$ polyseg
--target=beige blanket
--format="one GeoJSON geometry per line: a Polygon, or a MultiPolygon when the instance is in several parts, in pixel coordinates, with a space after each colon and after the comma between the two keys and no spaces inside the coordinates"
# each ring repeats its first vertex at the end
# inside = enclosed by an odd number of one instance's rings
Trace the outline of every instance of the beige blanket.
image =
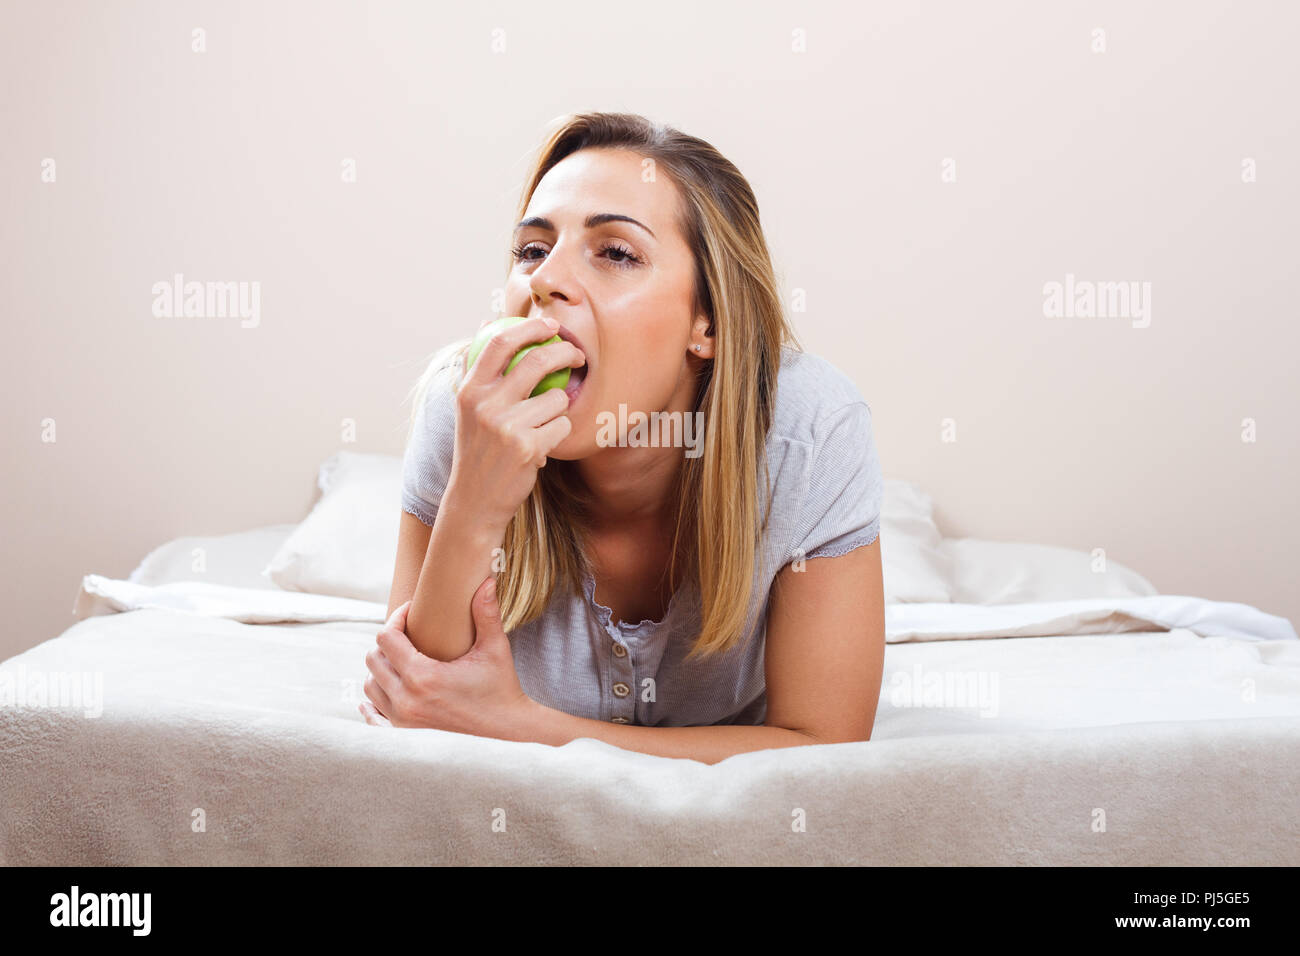
{"type": "Polygon", "coordinates": [[[1295,865],[1300,858],[1300,640],[1203,636],[1184,629],[1071,636],[900,640],[889,643],[880,706],[871,742],[744,753],[715,765],[632,753],[586,738],[561,747],[503,742],[436,731],[369,727],[355,711],[376,626],[353,622],[258,625],[162,608],[90,616],[60,636],[0,665],[13,700],[0,704],[0,864],[979,864],[1295,865]]]}

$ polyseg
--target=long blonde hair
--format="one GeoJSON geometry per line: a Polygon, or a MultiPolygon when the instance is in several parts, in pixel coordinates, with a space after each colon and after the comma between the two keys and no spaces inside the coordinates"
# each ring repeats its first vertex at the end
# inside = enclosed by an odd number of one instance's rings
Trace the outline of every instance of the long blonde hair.
{"type": "MultiPolygon", "coordinates": [[[[694,409],[704,413],[703,454],[683,460],[675,489],[676,517],[669,581],[674,580],[678,554],[685,554],[685,574],[694,578],[701,595],[701,623],[687,659],[726,652],[745,636],[751,593],[760,580],[754,564],[770,512],[770,477],[767,473],[766,440],[771,423],[782,346],[803,350],[786,318],[751,187],[738,169],[709,143],[636,114],[591,112],[566,115],[555,121],[526,180],[517,215],[522,218],[542,177],[563,159],[584,148],[624,148],[652,161],[680,189],[685,220],[678,223],[697,264],[692,313],[708,315],[716,356],[703,364],[694,409]],[[765,501],[761,521],[757,472],[762,463],[765,501]]],[[[505,568],[497,580],[504,629],[508,632],[542,615],[558,585],[581,597],[581,575],[593,572],[584,548],[589,501],[570,461],[550,459],[509,525],[504,538],[505,568]]],[[[451,362],[463,366],[469,337],[438,349],[413,389],[412,428],[432,376],[451,362]]]]}

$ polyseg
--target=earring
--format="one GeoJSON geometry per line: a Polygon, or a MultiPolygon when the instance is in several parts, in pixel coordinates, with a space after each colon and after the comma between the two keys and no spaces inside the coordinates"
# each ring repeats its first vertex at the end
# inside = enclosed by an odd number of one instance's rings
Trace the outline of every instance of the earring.
{"type": "Polygon", "coordinates": [[[698,344],[697,343],[694,347],[696,351],[699,351],[702,347],[698,344]]]}

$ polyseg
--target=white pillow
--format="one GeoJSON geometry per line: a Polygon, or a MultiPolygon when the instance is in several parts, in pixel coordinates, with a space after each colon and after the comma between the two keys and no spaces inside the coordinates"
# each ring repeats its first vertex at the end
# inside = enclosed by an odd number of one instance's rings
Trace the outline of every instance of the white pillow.
{"type": "Polygon", "coordinates": [[[931,497],[917,485],[904,480],[885,478],[880,527],[882,571],[885,603],[948,603],[954,600],[951,594],[951,560],[940,548],[942,538],[933,520],[933,505],[931,497]]]}
{"type": "Polygon", "coordinates": [[[321,465],[317,483],[323,495],[274,556],[263,573],[281,588],[387,604],[395,566],[401,510],[400,498],[402,457],[340,451],[321,465]]]}
{"type": "MultiPolygon", "coordinates": [[[[307,517],[284,542],[263,573],[283,589],[388,603],[396,557],[403,459],[396,456],[339,451],[320,467],[318,481],[322,496],[307,517]]],[[[882,571],[886,603],[950,602],[950,558],[939,549],[941,536],[932,519],[932,501],[916,484],[885,478],[881,517],[882,571]]]]}
{"type": "Polygon", "coordinates": [[[952,561],[952,600],[957,603],[1000,604],[1096,598],[1122,598],[1150,596],[1159,593],[1148,580],[1125,566],[1108,558],[1104,562],[1104,570],[1095,570],[1091,553],[1049,545],[961,538],[944,540],[940,548],[952,561]]]}
{"type": "Polygon", "coordinates": [[[145,586],[159,586],[182,581],[200,581],[223,586],[260,589],[275,589],[275,585],[262,574],[262,569],[296,528],[294,524],[281,524],[217,536],[189,536],[173,539],[152,550],[130,574],[128,581],[145,586]]]}

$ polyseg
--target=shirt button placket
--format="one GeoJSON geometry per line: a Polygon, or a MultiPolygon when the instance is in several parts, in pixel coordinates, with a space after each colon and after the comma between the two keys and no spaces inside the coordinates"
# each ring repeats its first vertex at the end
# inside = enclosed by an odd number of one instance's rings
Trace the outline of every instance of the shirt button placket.
{"type": "Polygon", "coordinates": [[[632,688],[634,681],[631,658],[627,648],[616,640],[610,645],[613,656],[613,673],[617,679],[611,688],[615,698],[612,709],[614,714],[610,722],[625,724],[634,722],[635,712],[635,704],[632,694],[632,688]]]}

